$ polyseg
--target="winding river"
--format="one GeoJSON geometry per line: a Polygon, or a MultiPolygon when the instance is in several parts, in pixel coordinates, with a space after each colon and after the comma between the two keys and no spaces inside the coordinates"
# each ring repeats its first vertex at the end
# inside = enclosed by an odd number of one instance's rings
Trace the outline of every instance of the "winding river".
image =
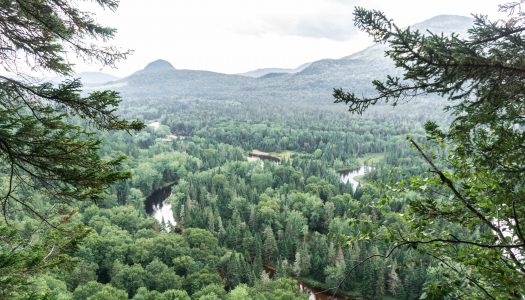
{"type": "Polygon", "coordinates": [[[360,181],[356,180],[356,177],[365,175],[366,174],[372,171],[374,168],[370,166],[366,166],[364,165],[357,169],[339,172],[340,174],[341,181],[345,184],[351,184],[352,188],[352,192],[353,190],[354,194],[359,184],[359,182],[360,181]]]}

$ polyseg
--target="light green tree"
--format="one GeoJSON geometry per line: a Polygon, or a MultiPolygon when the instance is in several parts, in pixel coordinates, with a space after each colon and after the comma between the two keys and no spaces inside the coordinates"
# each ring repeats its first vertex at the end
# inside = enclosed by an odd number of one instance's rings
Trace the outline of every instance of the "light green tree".
{"type": "Polygon", "coordinates": [[[263,232],[263,246],[262,253],[263,263],[268,266],[275,267],[278,260],[279,251],[278,249],[273,230],[269,225],[263,232]]]}
{"type": "Polygon", "coordinates": [[[249,294],[249,287],[244,284],[240,284],[227,295],[226,299],[229,300],[248,300],[253,299],[249,294]]]}

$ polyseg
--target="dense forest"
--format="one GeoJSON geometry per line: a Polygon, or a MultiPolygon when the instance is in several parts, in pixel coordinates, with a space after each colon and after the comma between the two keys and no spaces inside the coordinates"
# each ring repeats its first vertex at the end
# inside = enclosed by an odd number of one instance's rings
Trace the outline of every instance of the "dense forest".
{"type": "MultiPolygon", "coordinates": [[[[340,60],[324,60],[306,65],[296,74],[270,74],[257,78],[175,69],[166,61],[156,61],[131,76],[105,85],[83,87],[79,80],[33,86],[1,75],[0,129],[2,213],[0,224],[0,299],[158,299],[165,300],[248,299],[394,299],[521,298],[524,294],[524,248],[519,224],[523,219],[523,128],[523,102],[521,96],[502,106],[486,101],[507,82],[521,94],[520,72],[492,62],[476,72],[471,65],[484,63],[456,35],[431,35],[427,40],[416,30],[396,28],[382,13],[356,8],[355,16],[357,26],[388,46],[380,45],[340,60]],[[370,81],[375,75],[402,74],[382,56],[384,51],[404,73],[403,82],[389,76],[385,83],[370,81]],[[350,93],[337,88],[344,82],[339,75],[346,70],[350,93]],[[488,67],[500,70],[498,79],[488,78],[488,67]],[[462,84],[482,100],[471,102],[462,84]],[[444,96],[465,101],[451,107],[444,96]]],[[[29,33],[0,24],[1,42],[25,54],[34,67],[70,76],[71,68],[60,56],[60,42],[72,43],[80,54],[111,65],[128,54],[84,47],[83,36],[112,38],[113,30],[93,23],[67,1],[33,1],[9,3],[0,9],[0,16],[22,16],[23,23],[12,22],[16,28],[39,30],[28,41],[20,38],[29,33]],[[60,9],[72,23],[58,20],[52,10],[60,9]]],[[[489,42],[510,36],[497,52],[474,49],[483,55],[493,53],[498,59],[523,44],[519,29],[511,27],[490,33],[490,22],[477,17],[470,35],[489,42]]],[[[473,21],[448,17],[419,27],[444,22],[455,23],[459,32],[473,21]]],[[[114,10],[119,2],[100,0],[101,5],[114,10]]]]}
{"type": "MultiPolygon", "coordinates": [[[[407,133],[418,134],[422,127],[395,120],[375,118],[372,112],[368,117],[355,117],[334,108],[309,107],[299,110],[290,106],[277,107],[266,115],[260,113],[260,106],[241,105],[235,109],[211,102],[195,103],[174,100],[155,109],[150,99],[146,104],[149,108],[146,113],[137,103],[120,105],[127,114],[146,120],[150,125],[138,134],[108,133],[103,138],[102,155],[120,153],[128,155],[121,167],[132,172],[132,179],[115,185],[109,195],[97,203],[82,203],[70,222],[92,229],[72,256],[77,262],[71,271],[59,275],[52,272],[37,283],[42,290],[52,291],[55,297],[82,299],[102,297],[102,293],[121,294],[132,299],[170,299],[174,297],[246,299],[247,295],[264,297],[262,291],[272,291],[268,299],[302,298],[296,280],[300,280],[321,290],[378,299],[388,296],[401,299],[414,299],[419,297],[426,282],[429,267],[439,268],[415,250],[403,251],[386,261],[378,260],[360,267],[355,267],[363,258],[387,250],[388,244],[379,240],[340,244],[341,237],[358,235],[362,229],[352,224],[351,218],[376,222],[395,222],[396,216],[373,208],[381,193],[376,181],[392,181],[390,177],[416,173],[423,169],[422,162],[409,148],[405,138],[407,133]],[[144,211],[146,197],[174,182],[166,202],[172,205],[178,231],[166,222],[157,222],[144,211]],[[357,180],[361,182],[354,191],[352,185],[343,183],[340,174],[364,165],[373,168],[357,180]],[[280,162],[264,159],[247,160],[252,149],[275,153],[280,162]]],[[[399,199],[391,211],[403,211],[406,199],[399,199]]]]}

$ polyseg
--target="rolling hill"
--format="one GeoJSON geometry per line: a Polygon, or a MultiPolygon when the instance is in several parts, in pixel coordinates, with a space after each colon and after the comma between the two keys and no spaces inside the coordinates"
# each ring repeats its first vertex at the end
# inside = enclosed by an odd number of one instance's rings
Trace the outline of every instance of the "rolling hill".
{"type": "MultiPolygon", "coordinates": [[[[279,103],[285,101],[300,101],[304,102],[328,104],[332,102],[331,95],[333,88],[341,87],[365,94],[373,92],[370,85],[371,80],[384,78],[384,74],[391,74],[396,72],[393,63],[384,57],[385,45],[373,45],[359,52],[337,59],[324,59],[305,65],[303,69],[294,73],[250,73],[253,75],[234,75],[198,70],[189,70],[177,69],[170,63],[164,60],[158,60],[149,64],[144,68],[124,78],[99,87],[116,89],[122,94],[125,100],[170,101],[199,99],[204,100],[226,100],[239,102],[264,100],[279,103]],[[264,74],[259,77],[254,76],[264,74]]],[[[447,34],[452,32],[465,33],[468,28],[472,26],[472,19],[467,17],[443,15],[432,18],[411,27],[423,31],[428,30],[437,33],[443,32],[447,34]]]]}

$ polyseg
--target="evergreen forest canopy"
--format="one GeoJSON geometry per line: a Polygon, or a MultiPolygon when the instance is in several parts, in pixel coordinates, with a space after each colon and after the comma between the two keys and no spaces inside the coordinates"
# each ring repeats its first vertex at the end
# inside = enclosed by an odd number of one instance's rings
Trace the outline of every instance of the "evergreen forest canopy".
{"type": "MultiPolygon", "coordinates": [[[[305,65],[294,73],[277,73],[254,77],[175,69],[169,62],[157,61],[127,77],[103,85],[84,87],[79,79],[67,79],[60,84],[40,84],[17,72],[19,64],[75,78],[63,52],[67,50],[94,64],[111,65],[130,54],[111,47],[88,44],[85,40],[108,42],[115,30],[99,25],[89,13],[79,10],[74,1],[4,1],[0,7],[1,66],[10,74],[0,76],[0,163],[2,216],[0,223],[0,299],[308,299],[305,288],[320,297],[336,296],[340,299],[365,299],[522,298],[525,293],[524,189],[524,117],[522,72],[524,16],[519,2],[500,6],[510,16],[506,22],[493,22],[484,17],[441,16],[402,30],[380,12],[355,8],[356,26],[370,34],[379,44],[339,60],[322,60],[305,65]],[[149,203],[154,195],[165,195],[160,199],[177,224],[152,218],[149,203]],[[332,104],[331,92],[337,101],[349,104],[350,114],[341,104],[332,104]],[[377,79],[389,74],[384,83],[377,79]]],[[[96,4],[115,11],[118,1],[100,0],[96,4]]]]}

